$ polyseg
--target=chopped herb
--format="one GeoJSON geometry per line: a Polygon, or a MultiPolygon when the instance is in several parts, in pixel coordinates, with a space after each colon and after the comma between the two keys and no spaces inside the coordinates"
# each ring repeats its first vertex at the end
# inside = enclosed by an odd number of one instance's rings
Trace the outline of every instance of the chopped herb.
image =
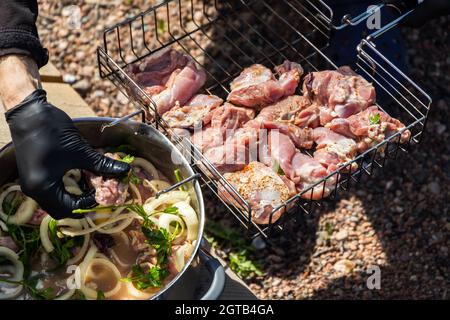
{"type": "Polygon", "coordinates": [[[24,266],[24,277],[28,277],[31,271],[31,264],[30,266],[31,257],[37,252],[41,245],[40,238],[39,228],[28,227],[11,224],[7,224],[8,229],[8,233],[16,244],[20,247],[20,251],[18,253],[20,259],[24,266]]]}
{"type": "Polygon", "coordinates": [[[179,212],[178,213],[178,208],[172,205],[169,206],[163,210],[164,213],[171,214],[178,214],[179,212]]]}
{"type": "Polygon", "coordinates": [[[128,164],[130,164],[134,161],[135,157],[128,154],[126,156],[119,160],[123,162],[124,162],[128,164]]]}
{"type": "Polygon", "coordinates": [[[139,185],[141,183],[141,179],[132,172],[131,173],[129,177],[130,184],[131,183],[137,185],[139,185]]]}
{"type": "MultiPolygon", "coordinates": [[[[175,171],[174,169],[174,174],[177,182],[181,182],[183,179],[180,169],[176,169],[175,171]]],[[[187,191],[187,189],[185,185],[181,185],[180,188],[181,191],[187,191]]]]}
{"type": "Polygon", "coordinates": [[[377,114],[370,116],[369,119],[370,124],[373,125],[380,124],[381,117],[379,112],[378,114],[377,112],[377,114]]]}
{"type": "Polygon", "coordinates": [[[162,280],[167,277],[169,273],[167,270],[156,267],[151,268],[146,272],[138,265],[134,265],[132,268],[132,273],[131,277],[121,279],[122,281],[127,282],[132,282],[135,287],[139,290],[144,290],[149,288],[162,287],[162,280]]]}
{"type": "Polygon", "coordinates": [[[273,166],[272,169],[275,172],[280,175],[284,176],[285,174],[285,173],[280,166],[280,164],[276,161],[275,161],[273,166]]]}
{"type": "Polygon", "coordinates": [[[43,276],[41,275],[37,275],[35,276],[30,278],[26,280],[18,281],[13,281],[5,279],[0,278],[0,282],[2,282],[17,285],[22,285],[26,291],[33,299],[40,300],[51,300],[55,297],[54,290],[54,289],[50,287],[42,289],[38,289],[36,288],[38,280],[43,276]]]}
{"type": "Polygon", "coordinates": [[[121,182],[126,184],[131,183],[136,184],[134,185],[139,185],[141,183],[141,179],[137,176],[136,175],[133,170],[130,170],[129,174],[122,179],[121,182]]]}
{"type": "Polygon", "coordinates": [[[105,295],[103,291],[97,291],[97,299],[95,300],[104,300],[106,299],[105,295]]]}
{"type": "Polygon", "coordinates": [[[86,297],[82,291],[78,289],[76,289],[74,295],[72,297],[73,299],[80,300],[87,300],[86,297]]]}
{"type": "Polygon", "coordinates": [[[171,240],[170,233],[166,229],[162,228],[154,229],[146,227],[143,224],[141,228],[147,239],[145,242],[152,246],[156,250],[157,254],[157,263],[160,265],[164,265],[167,263],[168,259],[171,254],[171,240]]]}
{"type": "Polygon", "coordinates": [[[136,152],[135,148],[129,145],[120,145],[116,147],[107,147],[104,149],[106,153],[114,153],[121,152],[127,154],[132,154],[136,153],[136,152]]]}
{"type": "Polygon", "coordinates": [[[146,215],[142,205],[136,204],[132,203],[134,204],[126,204],[117,206],[113,205],[107,206],[98,206],[93,208],[87,209],[76,209],[72,211],[72,213],[79,214],[89,213],[94,212],[99,212],[106,211],[115,210],[119,208],[124,208],[137,213],[140,215],[140,213],[144,213],[146,215]]]}
{"type": "Polygon", "coordinates": [[[73,237],[69,239],[65,238],[61,238],[58,236],[57,223],[55,219],[51,219],[48,225],[49,237],[51,241],[54,246],[54,250],[50,254],[53,258],[57,260],[58,265],[54,270],[66,264],[66,263],[72,256],[70,249],[77,245],[77,239],[73,237]]]}

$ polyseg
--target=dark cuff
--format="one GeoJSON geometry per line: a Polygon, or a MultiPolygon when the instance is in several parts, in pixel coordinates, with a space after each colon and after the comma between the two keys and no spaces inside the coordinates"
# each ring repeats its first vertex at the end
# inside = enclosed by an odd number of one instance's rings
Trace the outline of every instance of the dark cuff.
{"type": "Polygon", "coordinates": [[[38,38],[31,32],[19,29],[0,29],[0,56],[12,54],[25,54],[29,56],[34,59],[39,68],[47,64],[48,60],[48,49],[43,48],[38,38]]]}

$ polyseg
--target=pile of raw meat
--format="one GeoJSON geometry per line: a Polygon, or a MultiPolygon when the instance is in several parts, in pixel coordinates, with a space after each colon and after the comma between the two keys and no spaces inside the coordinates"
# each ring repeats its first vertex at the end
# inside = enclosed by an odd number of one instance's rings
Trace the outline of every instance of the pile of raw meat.
{"type": "MultiPolygon", "coordinates": [[[[230,84],[230,91],[225,101],[220,97],[197,93],[205,83],[206,73],[188,56],[171,48],[145,59],[141,64],[130,67],[128,71],[132,78],[150,95],[157,106],[157,110],[168,125],[178,133],[189,137],[192,142],[238,192],[251,208],[253,220],[257,223],[264,224],[276,221],[283,211],[279,210],[271,217],[270,213],[292,196],[309,188],[302,197],[317,200],[328,196],[336,181],[333,176],[312,188],[310,188],[363,152],[401,130],[400,142],[404,144],[410,137],[410,133],[401,122],[385,113],[375,105],[375,89],[370,83],[346,66],[333,70],[312,72],[303,77],[302,95],[295,94],[304,72],[299,64],[287,61],[271,70],[263,65],[255,64],[246,68],[230,84]],[[309,150],[310,156],[303,150],[309,150]]],[[[236,205],[240,205],[226,185],[219,181],[219,194],[223,200],[236,205]]],[[[355,162],[352,166],[344,166],[348,170],[356,170],[355,162]]]]}

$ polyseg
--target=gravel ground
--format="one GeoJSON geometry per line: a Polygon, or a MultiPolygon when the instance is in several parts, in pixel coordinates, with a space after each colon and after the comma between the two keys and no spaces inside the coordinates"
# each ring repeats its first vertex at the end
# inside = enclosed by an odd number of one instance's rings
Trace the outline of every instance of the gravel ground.
{"type": "MultiPolygon", "coordinates": [[[[388,165],[386,169],[364,183],[364,187],[343,194],[339,201],[305,217],[292,232],[279,235],[267,247],[252,254],[252,258],[260,262],[264,275],[245,279],[253,291],[262,299],[341,299],[345,298],[408,299],[450,299],[449,253],[450,214],[449,210],[450,188],[450,151],[449,136],[450,98],[449,19],[443,18],[417,30],[405,29],[404,34],[407,41],[411,77],[433,96],[433,104],[422,144],[388,165]],[[370,266],[379,266],[381,273],[381,288],[372,290],[367,289],[368,270],[370,266]]],[[[63,7],[76,1],[41,1],[40,5],[39,31],[43,42],[50,51],[51,60],[63,73],[65,78],[86,100],[99,116],[108,115],[119,116],[127,113],[131,108],[124,96],[120,94],[110,82],[99,78],[96,68],[96,47],[100,42],[103,28],[134,14],[142,8],[148,7],[150,1],[78,1],[82,11],[82,30],[67,30],[63,7]]],[[[212,201],[207,202],[209,216],[222,224],[243,232],[221,206],[212,201]]],[[[225,242],[216,250],[225,258],[229,258],[229,247],[225,242]]]]}

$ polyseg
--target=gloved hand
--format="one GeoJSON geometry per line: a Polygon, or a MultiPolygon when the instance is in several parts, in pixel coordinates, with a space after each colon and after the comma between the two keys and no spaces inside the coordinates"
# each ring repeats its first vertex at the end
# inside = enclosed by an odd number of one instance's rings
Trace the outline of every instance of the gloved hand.
{"type": "Polygon", "coordinates": [[[420,27],[429,21],[441,16],[450,15],[450,0],[386,0],[385,3],[392,5],[403,13],[409,10],[414,9],[414,11],[403,19],[399,24],[410,27],[420,27]]]}
{"type": "Polygon", "coordinates": [[[130,166],[126,163],[114,160],[102,155],[89,146],[81,136],[68,115],[48,102],[46,98],[46,92],[41,89],[37,89],[27,97],[18,105],[6,113],[6,118],[9,125],[15,150],[21,188],[24,193],[38,202],[42,209],[49,213],[54,219],[71,218],[81,218],[82,215],[71,213],[75,209],[81,208],[87,209],[97,205],[93,192],[79,196],[70,195],[64,188],[62,177],[68,170],[76,168],[83,169],[105,176],[124,176],[129,172],[130,166]]]}

